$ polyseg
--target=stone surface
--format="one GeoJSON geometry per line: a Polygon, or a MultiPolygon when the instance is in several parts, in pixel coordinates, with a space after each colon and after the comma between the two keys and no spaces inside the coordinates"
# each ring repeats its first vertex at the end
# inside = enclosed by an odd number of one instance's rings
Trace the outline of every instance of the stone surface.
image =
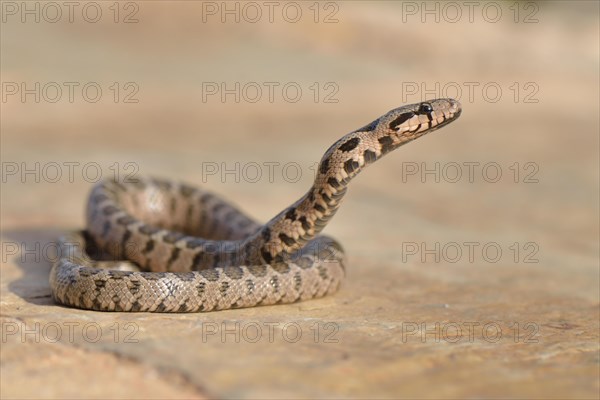
{"type": "MultiPolygon", "coordinates": [[[[599,398],[599,202],[598,3],[540,3],[536,23],[514,23],[510,3],[501,3],[504,18],[491,24],[476,14],[474,21],[420,23],[420,15],[402,14],[402,4],[338,2],[337,23],[314,23],[308,2],[302,5],[305,17],[295,25],[277,17],[274,23],[226,22],[203,13],[203,3],[140,2],[136,24],[114,23],[110,3],[101,3],[105,17],[95,25],[76,17],[75,23],[21,22],[17,17],[2,24],[2,83],[97,82],[104,91],[99,102],[86,102],[77,91],[75,101],[34,101],[13,96],[2,101],[2,250],[0,316],[2,325],[0,395],[7,398],[599,398]],[[103,176],[129,173],[177,178],[211,188],[263,222],[299,197],[310,185],[313,168],[325,149],[339,137],[400,104],[420,101],[422,93],[408,95],[411,82],[433,88],[455,81],[462,89],[463,114],[458,122],[386,157],[355,179],[343,206],[325,231],[342,242],[349,256],[348,277],[337,295],[298,304],[188,315],[98,313],[56,306],[50,298],[48,279],[57,234],[83,226],[83,206],[98,164],[103,176]],[[203,102],[202,83],[295,82],[303,89],[303,99],[293,104],[279,96],[273,101],[209,97],[203,102]],[[502,97],[494,103],[479,90],[485,85],[501,87],[502,97]],[[123,103],[126,82],[137,84],[136,103],[123,103]],[[210,168],[235,169],[238,162],[240,174],[209,174],[210,168]],[[310,88],[316,81],[321,89],[317,103],[310,88]],[[119,82],[119,102],[114,102],[112,83],[119,82]],[[337,103],[323,102],[333,86],[337,103]],[[464,82],[477,82],[472,99],[464,82]],[[54,180],[53,163],[59,163],[62,175],[54,180]],[[39,163],[39,173],[20,175],[39,163]],[[258,165],[262,175],[256,180],[252,169],[258,165]],[[267,162],[276,166],[270,180],[267,162]],[[71,180],[68,165],[75,165],[71,180]]],[[[533,10],[520,3],[521,20],[533,10]]],[[[320,19],[332,11],[321,4],[320,19]]],[[[120,19],[133,10],[121,8],[120,19]]]]}

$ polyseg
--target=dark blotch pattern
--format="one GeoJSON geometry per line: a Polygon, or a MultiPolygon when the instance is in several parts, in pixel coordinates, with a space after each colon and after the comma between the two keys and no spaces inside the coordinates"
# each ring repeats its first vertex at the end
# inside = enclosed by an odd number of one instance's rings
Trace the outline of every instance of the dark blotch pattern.
{"type": "Polygon", "coordinates": [[[173,244],[183,238],[185,235],[179,232],[170,232],[164,236],[163,239],[166,242],[170,244],[173,244]]]}
{"type": "Polygon", "coordinates": [[[371,163],[375,161],[376,161],[376,153],[370,150],[365,150],[363,154],[363,156],[366,164],[367,163],[371,163]]]}
{"type": "Polygon", "coordinates": [[[93,282],[95,286],[96,290],[98,290],[103,289],[106,285],[106,280],[94,280],[93,282]]]}
{"type": "Polygon", "coordinates": [[[183,196],[187,198],[192,196],[195,192],[196,191],[194,188],[184,184],[183,183],[180,187],[180,192],[182,195],[183,196]]]}
{"type": "Polygon", "coordinates": [[[344,164],[344,169],[346,172],[346,173],[350,174],[359,168],[359,163],[356,161],[351,159],[351,160],[346,161],[344,164]]]}
{"type": "Polygon", "coordinates": [[[320,193],[321,198],[325,201],[325,203],[329,205],[330,201],[331,203],[331,198],[322,190],[320,193]]]}
{"type": "Polygon", "coordinates": [[[321,205],[317,203],[315,204],[313,205],[315,206],[313,206],[315,210],[320,212],[323,213],[326,211],[326,208],[321,205]]]}
{"type": "Polygon", "coordinates": [[[187,282],[191,282],[195,280],[196,276],[197,275],[193,272],[187,272],[183,273],[183,272],[178,275],[181,280],[187,282]]]}
{"type": "Polygon", "coordinates": [[[200,198],[200,202],[203,204],[205,204],[210,201],[214,199],[216,197],[210,193],[204,193],[200,198]]]}
{"type": "Polygon", "coordinates": [[[147,254],[148,253],[152,252],[152,251],[154,248],[155,243],[154,240],[149,240],[146,244],[145,249],[144,247],[143,253],[147,254]]]}
{"type": "Polygon", "coordinates": [[[243,275],[243,270],[239,267],[228,267],[223,269],[223,271],[229,278],[237,280],[240,279],[243,275]]]}
{"type": "Polygon", "coordinates": [[[273,276],[270,280],[269,282],[273,288],[275,290],[273,291],[277,293],[279,292],[280,284],[279,280],[277,276],[273,276]]]}
{"type": "Polygon", "coordinates": [[[214,269],[207,269],[200,271],[200,273],[207,281],[213,282],[218,280],[220,275],[219,274],[218,270],[214,269]]]}
{"type": "Polygon", "coordinates": [[[354,149],[358,146],[360,142],[360,138],[356,137],[350,139],[344,143],[338,149],[344,152],[348,152],[354,149]]]}
{"type": "Polygon", "coordinates": [[[146,235],[152,235],[160,231],[162,229],[148,225],[143,225],[139,227],[139,232],[146,235]]]}
{"type": "Polygon", "coordinates": [[[127,243],[128,243],[130,238],[131,238],[132,233],[128,230],[126,230],[121,240],[121,245],[123,250],[127,249],[127,243]]]}
{"type": "Polygon", "coordinates": [[[280,233],[278,237],[284,243],[289,246],[291,246],[297,242],[294,239],[283,233],[280,233]]]}
{"type": "Polygon", "coordinates": [[[307,220],[307,219],[304,215],[297,220],[301,223],[303,229],[306,231],[308,231],[310,228],[311,227],[307,220]]]}
{"type": "Polygon", "coordinates": [[[114,279],[123,279],[128,277],[134,272],[128,271],[108,270],[107,272],[110,277],[114,279]]]}
{"type": "Polygon", "coordinates": [[[195,249],[196,248],[201,247],[204,245],[205,241],[204,239],[196,238],[189,238],[186,243],[186,247],[191,249],[195,249]]]}
{"type": "Polygon", "coordinates": [[[262,250],[261,248],[261,255],[264,261],[268,264],[272,261],[273,257],[272,256],[268,250],[263,248],[262,250]]]}
{"type": "Polygon", "coordinates": [[[79,271],[79,275],[82,277],[90,277],[102,272],[98,269],[93,269],[87,268],[89,269],[82,269],[79,271]]]}
{"type": "Polygon", "coordinates": [[[415,114],[412,112],[407,112],[409,113],[404,113],[394,120],[389,124],[389,128],[397,131],[399,126],[408,120],[412,118],[415,114]]]}
{"type": "Polygon", "coordinates": [[[271,232],[269,228],[267,227],[266,227],[262,230],[261,235],[262,237],[265,242],[269,241],[271,237],[271,232]]]}
{"type": "Polygon", "coordinates": [[[197,294],[201,297],[204,295],[205,291],[206,283],[204,282],[200,282],[196,287],[197,294]]]}
{"type": "Polygon", "coordinates": [[[254,276],[259,278],[262,277],[266,276],[267,272],[267,268],[266,265],[252,265],[254,266],[249,266],[247,267],[249,272],[254,276]]]}
{"type": "Polygon", "coordinates": [[[318,268],[319,275],[323,280],[327,280],[329,277],[327,273],[327,272],[326,268],[321,265],[319,265],[318,268]]]}
{"type": "Polygon", "coordinates": [[[339,181],[335,178],[334,177],[330,177],[329,179],[328,177],[327,183],[334,188],[338,189],[341,185],[339,181]]]}
{"type": "Polygon", "coordinates": [[[188,311],[188,307],[187,303],[182,303],[176,311],[176,312],[180,313],[184,313],[188,311]]]}
{"type": "Polygon", "coordinates": [[[120,211],[120,209],[115,206],[111,205],[108,205],[102,209],[103,214],[109,216],[120,211]]]}
{"type": "Polygon", "coordinates": [[[155,186],[164,191],[169,191],[171,188],[172,184],[168,181],[156,179],[152,179],[151,181],[155,186]]]}
{"type": "Polygon", "coordinates": [[[128,215],[124,216],[117,219],[117,223],[124,226],[127,226],[137,221],[136,220],[136,219],[128,215]]]}
{"type": "Polygon", "coordinates": [[[230,287],[229,282],[225,281],[221,283],[220,289],[221,295],[224,296],[226,295],[229,288],[230,287]]]}
{"type": "Polygon", "coordinates": [[[302,278],[300,273],[296,273],[293,278],[294,284],[294,290],[297,292],[299,292],[302,285],[302,278]]]}
{"type": "Polygon", "coordinates": [[[165,278],[169,275],[167,273],[163,272],[153,272],[151,273],[143,273],[142,276],[148,281],[157,281],[165,278]]]}
{"type": "Polygon", "coordinates": [[[248,279],[245,281],[246,285],[248,294],[252,294],[254,292],[255,288],[255,284],[253,280],[249,279],[248,279]]]}
{"type": "Polygon", "coordinates": [[[381,151],[385,154],[386,153],[393,149],[393,140],[388,136],[384,136],[380,138],[379,137],[378,141],[382,147],[381,151]]]}
{"type": "Polygon", "coordinates": [[[274,270],[281,274],[285,274],[289,272],[290,270],[290,268],[288,264],[286,263],[274,263],[270,265],[274,270]]]}
{"type": "Polygon", "coordinates": [[[362,132],[370,132],[374,130],[377,126],[379,122],[379,117],[378,119],[373,121],[357,131],[362,132]]]}
{"type": "Polygon", "coordinates": [[[293,221],[297,219],[296,209],[292,207],[286,212],[285,217],[285,218],[293,221]]]}
{"type": "Polygon", "coordinates": [[[329,158],[325,158],[321,163],[319,170],[322,174],[326,174],[329,168],[329,158]]]}

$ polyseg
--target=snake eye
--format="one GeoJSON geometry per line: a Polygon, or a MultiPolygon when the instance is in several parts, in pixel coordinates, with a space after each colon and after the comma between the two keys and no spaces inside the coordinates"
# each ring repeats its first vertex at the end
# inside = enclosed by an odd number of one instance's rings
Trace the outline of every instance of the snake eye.
{"type": "Polygon", "coordinates": [[[433,110],[430,104],[428,103],[422,103],[419,108],[418,113],[422,114],[431,113],[433,110]]]}

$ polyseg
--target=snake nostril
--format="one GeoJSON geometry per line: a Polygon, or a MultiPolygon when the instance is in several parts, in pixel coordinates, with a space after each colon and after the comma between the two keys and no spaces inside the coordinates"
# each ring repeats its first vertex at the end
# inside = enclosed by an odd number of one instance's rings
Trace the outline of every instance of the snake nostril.
{"type": "Polygon", "coordinates": [[[460,112],[462,108],[461,103],[457,100],[451,99],[451,108],[456,112],[460,112]]]}

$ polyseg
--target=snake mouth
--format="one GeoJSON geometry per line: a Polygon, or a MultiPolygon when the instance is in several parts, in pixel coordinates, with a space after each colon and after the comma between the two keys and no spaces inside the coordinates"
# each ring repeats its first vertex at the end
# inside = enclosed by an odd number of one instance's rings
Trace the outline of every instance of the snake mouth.
{"type": "Polygon", "coordinates": [[[461,112],[457,112],[459,113],[455,114],[451,117],[446,118],[438,124],[427,129],[419,132],[419,133],[424,134],[432,132],[437,130],[449,124],[457,119],[461,112]]]}
{"type": "Polygon", "coordinates": [[[462,112],[462,109],[459,108],[452,116],[448,117],[447,117],[440,123],[434,127],[432,127],[436,129],[446,125],[458,119],[462,112]]]}
{"type": "Polygon", "coordinates": [[[459,118],[462,112],[462,108],[460,102],[456,100],[451,99],[447,100],[452,104],[449,111],[450,115],[444,114],[441,122],[438,122],[436,126],[434,126],[427,130],[429,132],[440,128],[454,121],[459,118]]]}
{"type": "Polygon", "coordinates": [[[411,136],[415,138],[430,133],[439,129],[449,124],[457,119],[460,115],[462,111],[459,106],[458,110],[452,114],[448,116],[444,114],[440,119],[433,120],[437,123],[432,126],[432,120],[427,123],[419,123],[415,128],[405,131],[405,135],[411,136]]]}

